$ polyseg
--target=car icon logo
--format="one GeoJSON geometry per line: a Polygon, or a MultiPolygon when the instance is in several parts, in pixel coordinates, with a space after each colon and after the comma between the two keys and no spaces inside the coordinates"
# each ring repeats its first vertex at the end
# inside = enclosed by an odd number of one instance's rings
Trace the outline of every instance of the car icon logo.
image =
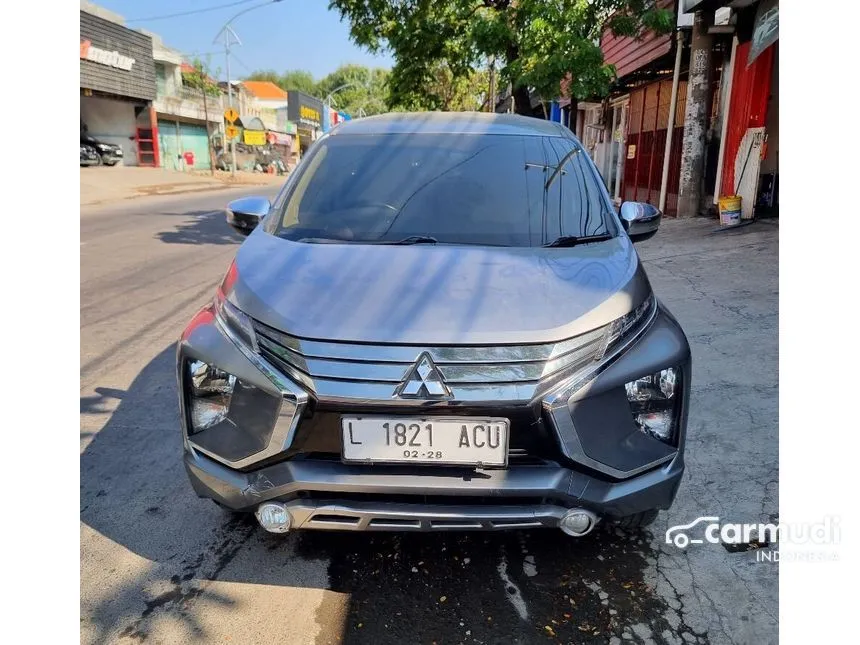
{"type": "Polygon", "coordinates": [[[700,517],[688,524],[671,526],[665,533],[665,544],[674,544],[677,548],[684,549],[690,544],[701,544],[704,540],[700,538],[691,538],[688,534],[690,529],[702,523],[710,523],[719,521],[719,517],[713,516],[700,517]]]}

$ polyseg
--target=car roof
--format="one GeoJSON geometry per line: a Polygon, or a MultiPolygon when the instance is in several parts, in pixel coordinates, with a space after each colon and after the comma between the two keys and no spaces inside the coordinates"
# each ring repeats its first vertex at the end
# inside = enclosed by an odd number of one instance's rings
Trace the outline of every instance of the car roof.
{"type": "Polygon", "coordinates": [[[479,112],[405,112],[384,114],[345,121],[337,126],[330,132],[330,136],[343,135],[373,135],[403,133],[414,134],[486,134],[532,136],[550,136],[574,138],[571,131],[557,123],[536,118],[510,114],[499,114],[479,112]]]}

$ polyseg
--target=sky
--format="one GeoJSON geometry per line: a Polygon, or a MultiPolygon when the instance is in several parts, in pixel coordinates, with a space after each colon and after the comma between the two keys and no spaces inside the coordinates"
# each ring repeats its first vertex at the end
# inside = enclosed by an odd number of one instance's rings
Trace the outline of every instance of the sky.
{"type": "Polygon", "coordinates": [[[233,6],[191,15],[155,20],[135,20],[231,4],[239,0],[130,0],[95,0],[97,4],[123,16],[129,28],[142,28],[160,35],[166,45],[190,55],[197,53],[205,62],[209,53],[209,64],[214,71],[220,69],[220,78],[226,78],[224,48],[212,42],[226,22],[242,10],[261,5],[236,19],[233,26],[243,45],[231,47],[231,76],[237,79],[243,78],[253,70],[270,69],[280,72],[290,69],[303,69],[311,72],[317,81],[345,62],[390,68],[393,64],[390,56],[373,56],[350,41],[348,24],[340,21],[339,12],[328,10],[328,0],[286,0],[266,5],[266,0],[250,0],[233,6]]]}

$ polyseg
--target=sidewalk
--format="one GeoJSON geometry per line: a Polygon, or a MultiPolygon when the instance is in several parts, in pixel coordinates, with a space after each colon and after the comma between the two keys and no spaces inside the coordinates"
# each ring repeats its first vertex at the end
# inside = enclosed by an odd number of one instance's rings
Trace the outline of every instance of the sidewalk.
{"type": "Polygon", "coordinates": [[[217,171],[213,177],[208,171],[188,172],[180,172],[154,168],[115,166],[117,167],[81,167],[80,172],[80,206],[87,206],[151,195],[163,195],[214,190],[247,185],[278,185],[284,182],[287,177],[258,173],[238,172],[235,177],[231,177],[229,172],[217,171]]]}

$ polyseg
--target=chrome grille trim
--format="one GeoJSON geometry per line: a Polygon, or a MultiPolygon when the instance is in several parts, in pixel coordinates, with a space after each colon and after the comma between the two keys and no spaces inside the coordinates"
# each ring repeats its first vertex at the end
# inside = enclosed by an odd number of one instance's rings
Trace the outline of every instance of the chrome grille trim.
{"type": "Polygon", "coordinates": [[[455,401],[527,401],[532,398],[539,384],[563,372],[575,372],[592,363],[604,345],[609,325],[561,342],[537,345],[459,346],[428,347],[412,345],[389,345],[307,340],[291,336],[254,320],[254,327],[261,354],[319,396],[328,400],[397,402],[394,391],[411,370],[416,359],[425,352],[430,355],[453,394],[455,401]]]}
{"type": "Polygon", "coordinates": [[[559,526],[559,522],[568,509],[558,505],[537,503],[532,506],[513,505],[507,506],[446,506],[419,504],[332,501],[327,503],[301,500],[295,500],[285,504],[293,519],[293,527],[297,529],[315,529],[361,531],[410,531],[423,532],[461,530],[505,530],[515,528],[550,528],[559,526]]]}

